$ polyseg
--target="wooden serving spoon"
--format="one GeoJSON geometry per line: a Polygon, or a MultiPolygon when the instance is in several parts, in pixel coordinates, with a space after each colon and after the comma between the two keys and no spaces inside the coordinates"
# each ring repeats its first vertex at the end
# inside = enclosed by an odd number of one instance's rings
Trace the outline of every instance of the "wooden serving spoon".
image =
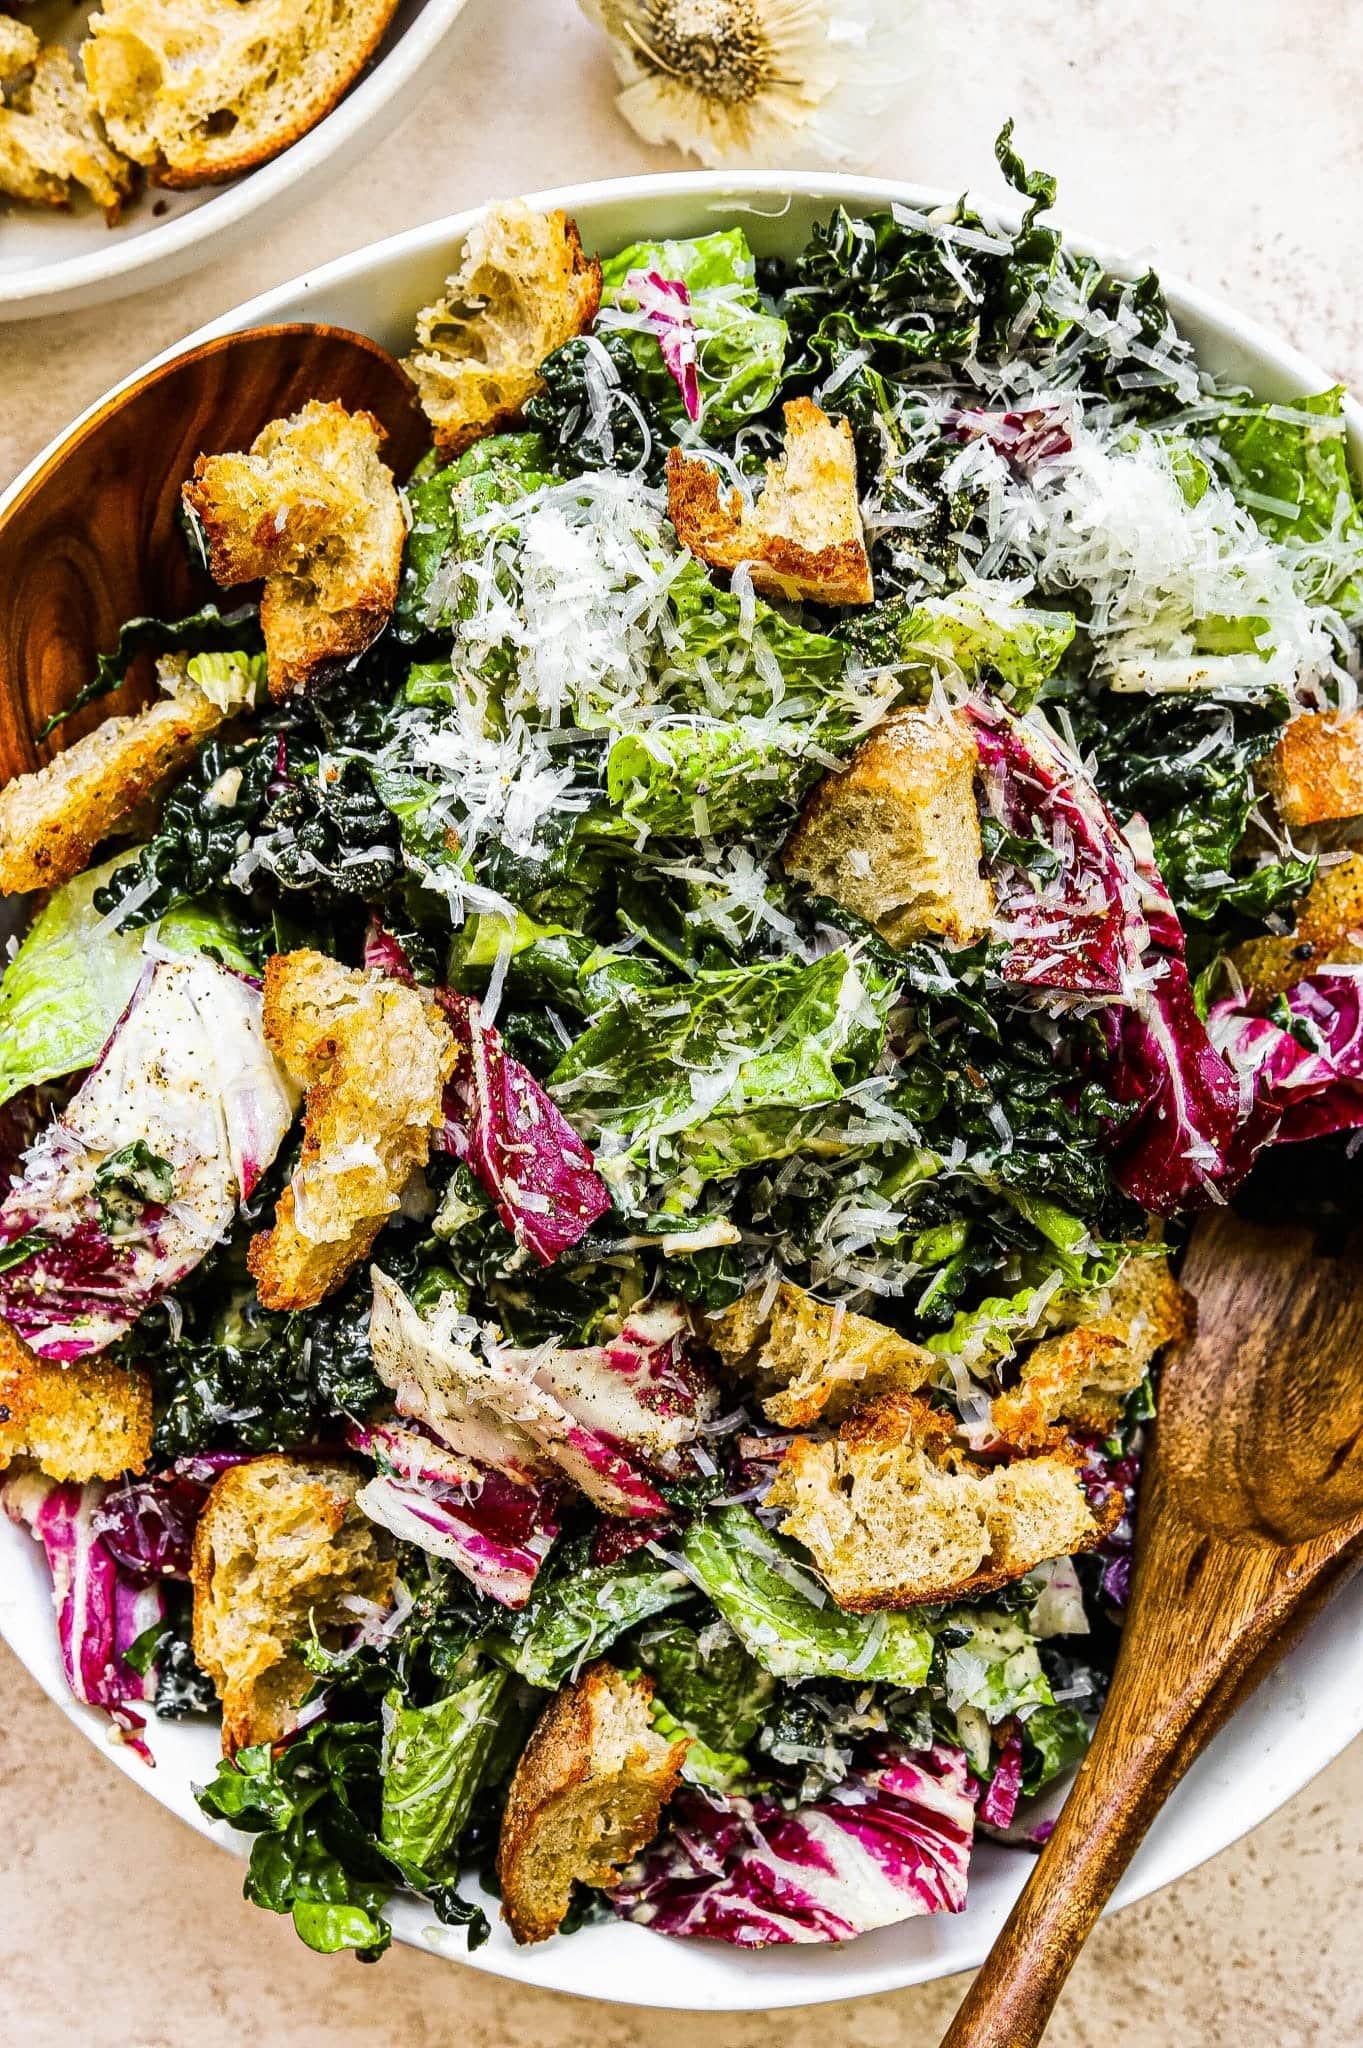
{"type": "Polygon", "coordinates": [[[1167,1359],[1139,1509],[1135,1579],[1113,1683],[1093,1741],[1048,1843],[943,2041],[943,2048],[1031,2048],[1040,2040],[1073,1961],[1156,1814],[1189,1765],[1363,1560],[1363,1231],[1333,1257],[1318,1254],[1311,1232],[1249,1223],[1221,1208],[1200,1219],[1180,1276],[1198,1300],[1198,1334],[1167,1359]]]}
{"type": "MultiPolygon", "coordinates": [[[[141,614],[176,619],[210,600],[233,604],[191,560],[176,523],[181,487],[199,454],[246,448],[265,424],[315,398],[371,411],[387,430],[383,457],[402,481],[429,442],[429,429],[408,374],[383,348],[363,335],[319,324],[251,329],[217,338],[151,371],[110,399],[52,454],[0,517],[0,785],[39,764],[35,735],[92,677],[98,656],[113,649],[122,623],[141,614]]],[[[139,701],[150,678],[135,669],[125,689],[70,721],[55,738],[58,747],[104,718],[139,701]]]]}

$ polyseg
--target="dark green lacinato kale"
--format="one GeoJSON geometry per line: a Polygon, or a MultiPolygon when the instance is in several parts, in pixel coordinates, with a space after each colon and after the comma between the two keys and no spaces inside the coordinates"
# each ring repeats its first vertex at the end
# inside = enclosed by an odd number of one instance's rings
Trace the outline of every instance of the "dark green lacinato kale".
{"type": "Polygon", "coordinates": [[[672,436],[666,420],[656,407],[657,389],[631,349],[629,335],[619,332],[575,337],[553,353],[539,369],[544,389],[527,402],[524,418],[542,436],[555,470],[567,477],[608,469],[640,474],[650,483],[661,482],[672,436]]]}
{"type": "Polygon", "coordinates": [[[1118,698],[1109,694],[1073,707],[1077,737],[1094,752],[1098,786],[1122,823],[1139,814],[1149,827],[1157,865],[1181,919],[1203,926],[1215,924],[1223,938],[1231,939],[1289,909],[1315,878],[1315,855],[1276,856],[1247,837],[1251,811],[1260,798],[1254,766],[1274,747],[1290,709],[1278,695],[1262,703],[1199,697],[1118,698]]]}
{"type": "Polygon", "coordinates": [[[206,603],[194,614],[172,621],[143,616],[126,621],[120,630],[114,649],[97,657],[94,673],[68,706],[50,717],[37,736],[41,741],[79,711],[120,688],[137,658],[175,653],[189,655],[236,650],[255,653],[263,647],[256,606],[244,606],[223,614],[214,603],[206,603]]]}

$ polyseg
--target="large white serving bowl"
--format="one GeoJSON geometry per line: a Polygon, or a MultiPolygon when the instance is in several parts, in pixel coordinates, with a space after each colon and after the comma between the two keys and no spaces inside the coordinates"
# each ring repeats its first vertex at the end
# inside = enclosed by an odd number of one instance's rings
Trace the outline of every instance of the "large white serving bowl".
{"type": "MultiPolygon", "coordinates": [[[[104,302],[180,276],[239,242],[266,217],[296,205],[325,167],[334,175],[356,156],[362,144],[374,146],[422,95],[438,48],[468,0],[401,0],[376,55],[360,79],[319,123],[272,160],[221,185],[166,192],[148,185],[115,228],[109,228],[98,209],[83,199],[69,212],[0,204],[0,322],[26,319],[104,302]]],[[[45,39],[76,47],[97,0],[71,7],[70,0],[43,0],[26,16],[45,39]]]]}
{"type": "MultiPolygon", "coordinates": [[[[710,1942],[667,1940],[634,1925],[608,1924],[520,1951],[495,1916],[492,1939],[469,1959],[474,1967],[537,1986],[642,2006],[729,2011],[791,2006],[884,1992],[973,1967],[981,1962],[1028,1872],[1028,1853],[981,1842],[975,1853],[966,1912],[904,1922],[841,1947],[778,1948],[747,1955],[710,1942]]],[[[1358,1645],[1363,1638],[1363,1579],[1340,1596],[1291,1656],[1194,1766],[1171,1798],[1113,1901],[1128,1904],[1194,1868],[1264,1819],[1332,1760],[1363,1727],[1358,1645]]],[[[565,207],[577,218],[586,247],[609,251],[636,239],[693,235],[736,219],[761,253],[794,253],[815,221],[840,202],[856,213],[900,202],[925,210],[948,196],[915,186],[786,173],[730,179],[720,175],[649,177],[570,188],[534,196],[532,204],[565,207]]],[[[61,1709],[135,1782],[203,1833],[245,1855],[251,1840],[203,1819],[191,1790],[210,1776],[217,1758],[217,1728],[187,1724],[153,1725],[154,1771],[109,1740],[107,1720],[68,1697],[59,1660],[46,1572],[28,1535],[0,1520],[0,1634],[61,1709]]],[[[223,332],[274,321],[318,320],[361,330],[401,353],[418,308],[435,294],[474,215],[465,213],[414,229],[258,297],[190,336],[183,349],[223,332]]],[[[1256,324],[1166,278],[1173,314],[1207,366],[1276,400],[1321,390],[1332,380],[1256,324]]],[[[463,1959],[464,1934],[438,1927],[424,1902],[396,1901],[391,1916],[399,1940],[463,1959]]],[[[1363,409],[1349,404],[1349,430],[1355,466],[1363,471],[1363,409]]],[[[1121,275],[1134,268],[1117,253],[1074,237],[1121,275]]],[[[0,510],[61,443],[62,436],[0,498],[0,510]]]]}

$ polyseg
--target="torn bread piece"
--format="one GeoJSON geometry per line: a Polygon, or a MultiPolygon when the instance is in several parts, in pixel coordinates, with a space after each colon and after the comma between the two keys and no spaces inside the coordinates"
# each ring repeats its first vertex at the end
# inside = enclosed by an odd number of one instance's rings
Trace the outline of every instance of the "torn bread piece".
{"type": "Polygon", "coordinates": [[[291,1076],[306,1088],[302,1158],[277,1205],[273,1228],[252,1238],[247,1260],[263,1305],[274,1310],[312,1307],[335,1289],[372,1246],[384,1222],[398,1207],[411,1176],[428,1158],[432,1131],[442,1122],[442,1092],[458,1058],[454,1038],[433,1003],[414,987],[346,968],[322,953],[305,950],[270,957],[265,972],[264,1027],[266,1040],[291,1076]]]}
{"type": "Polygon", "coordinates": [[[125,1471],[140,1472],[150,1458],[153,1426],[152,1390],[149,1375],[140,1367],[129,1368],[98,1358],[62,1364],[37,1358],[4,1320],[0,1320],[0,1471],[17,1458],[31,1459],[51,1479],[84,1483],[93,1479],[114,1479],[125,1471]]]}
{"type": "Polygon", "coordinates": [[[204,528],[213,578],[224,587],[265,578],[259,618],[267,649],[269,688],[275,698],[319,686],[335,669],[367,649],[384,627],[395,603],[406,534],[402,505],[392,473],[379,457],[385,430],[370,412],[348,412],[339,402],[310,400],[298,413],[269,423],[255,439],[249,452],[199,457],[182,498],[204,528]]]}
{"type": "Polygon", "coordinates": [[[192,1561],[194,1656],[213,1681],[223,1705],[223,1749],[229,1757],[250,1744],[278,1742],[294,1728],[298,1706],[316,1682],[296,1647],[315,1632],[323,1644],[333,1648],[363,1619],[366,1608],[389,1606],[396,1574],[388,1538],[355,1505],[361,1475],[341,1462],[270,1455],[229,1468],[215,1482],[196,1528],[192,1561]]]}
{"type": "Polygon", "coordinates": [[[65,48],[40,46],[30,29],[0,14],[0,82],[12,85],[5,104],[0,104],[0,194],[30,204],[61,208],[69,207],[79,187],[103,210],[110,226],[116,224],[123,204],[133,191],[134,167],[108,145],[91,99],[65,48]]]}
{"type": "Polygon", "coordinates": [[[975,786],[977,747],[968,729],[956,716],[930,707],[893,714],[858,747],[845,770],[826,774],[812,792],[783,852],[783,865],[791,876],[863,918],[895,947],[935,936],[954,946],[969,946],[988,929],[993,913],[992,889],[981,871],[983,850],[975,786]]]}
{"type": "Polygon", "coordinates": [[[53,888],[83,871],[98,844],[186,766],[199,745],[219,727],[228,713],[198,689],[187,689],[131,715],[112,717],[62,751],[47,766],[14,779],[0,791],[0,894],[53,888]]]}
{"type": "Polygon", "coordinates": [[[1363,962],[1363,855],[1351,854],[1328,866],[1322,865],[1312,886],[1295,906],[1295,930],[1284,936],[1268,935],[1248,941],[1233,949],[1230,958],[1256,1004],[1261,1007],[1302,979],[1329,964],[1345,965],[1363,962]]]}
{"type": "Polygon", "coordinates": [[[1345,714],[1328,711],[1302,714],[1292,719],[1258,769],[1258,781],[1270,791],[1283,823],[1293,830],[1363,816],[1363,710],[1345,714]]]}
{"type": "Polygon", "coordinates": [[[1042,1449],[1051,1441],[1057,1421],[1073,1422],[1103,1430],[1117,1421],[1123,1400],[1139,1385],[1154,1357],[1166,1345],[1184,1339],[1194,1327],[1195,1303],[1173,1277],[1167,1258],[1135,1254],[1128,1259],[1111,1288],[1079,1300],[1073,1326],[1038,1342],[1022,1362],[1018,1383],[994,1399],[990,1418],[1000,1437],[1020,1449],[1042,1449]]]}
{"type": "Polygon", "coordinates": [[[656,1835],[661,1810],[676,1788],[689,1740],[670,1743],[653,1731],[649,1712],[654,1685],[646,1676],[630,1680],[604,1660],[592,1666],[551,1700],[538,1720],[512,1778],[501,1828],[497,1866],[502,1889],[503,1914],[518,1944],[540,1942],[556,1932],[568,1908],[574,1881],[609,1890],[625,1866],[656,1835]]]}
{"type": "Polygon", "coordinates": [[[445,296],[417,314],[417,347],[404,363],[415,381],[441,453],[453,457],[477,440],[516,423],[528,399],[541,390],[540,365],[560,346],[589,327],[601,302],[600,262],[584,255],[575,223],[562,212],[537,213],[518,200],[490,207],[467,235],[459,268],[447,279],[445,296]]]}
{"type": "Polygon", "coordinates": [[[668,512],[680,542],[710,567],[731,571],[748,563],[754,588],[762,593],[835,605],[871,604],[874,594],[858,502],[855,454],[849,422],[832,420],[807,397],[785,404],[785,436],[782,456],[767,464],[765,486],[749,509],[736,488],[722,501],[718,475],[708,462],[671,448],[667,464],[668,512]]]}
{"type": "Polygon", "coordinates": [[[82,53],[87,79],[113,140],[129,157],[147,166],[153,182],[171,188],[199,186],[237,175],[273,157],[316,125],[356,80],[380,43],[395,10],[394,0],[234,0],[107,0],[92,16],[82,53]]]}
{"type": "Polygon", "coordinates": [[[1059,1452],[987,1466],[956,1445],[953,1419],[911,1394],[889,1394],[844,1421],[836,1440],[797,1439],[788,1449],[767,1497],[767,1505],[788,1510],[781,1528],[806,1546],[838,1606],[850,1612],[896,1609],[987,1592],[1013,1580],[1042,1561],[1088,1549],[1103,1536],[1108,1523],[1091,1508],[1074,1462],[1059,1452]]]}
{"type": "Polygon", "coordinates": [[[821,1301],[796,1284],[783,1280],[773,1296],[760,1289],[709,1320],[708,1337],[727,1368],[755,1382],[766,1416],[784,1428],[804,1427],[821,1418],[839,1422],[853,1407],[887,1392],[914,1392],[942,1372],[942,1361],[932,1352],[870,1318],[821,1301]]]}

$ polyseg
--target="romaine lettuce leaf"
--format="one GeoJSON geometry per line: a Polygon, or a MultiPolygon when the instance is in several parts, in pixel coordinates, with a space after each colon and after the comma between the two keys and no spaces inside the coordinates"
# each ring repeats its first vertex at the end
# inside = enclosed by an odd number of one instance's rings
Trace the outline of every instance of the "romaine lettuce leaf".
{"type": "Polygon", "coordinates": [[[1265,404],[1225,413],[1215,424],[1215,435],[1230,463],[1229,488],[1266,534],[1290,547],[1293,566],[1306,595],[1317,601],[1334,603],[1349,616],[1363,607],[1363,518],[1351,473],[1343,410],[1344,386],[1335,386],[1321,393],[1292,400],[1289,405],[1265,404]]]}
{"type": "Polygon", "coordinates": [[[861,658],[870,664],[887,663],[929,671],[944,668],[971,680],[990,673],[1000,681],[1014,710],[1026,710],[1040,687],[1054,673],[1074,637],[1077,622],[1071,612],[1027,607],[1005,590],[980,585],[913,602],[896,598],[862,615],[847,630],[846,639],[861,658]]]}
{"type": "Polygon", "coordinates": [[[549,1078],[550,1091],[577,1125],[594,1133],[598,1167],[618,1186],[643,1169],[683,1160],[701,1180],[732,1173],[745,1164],[786,1155],[819,1109],[839,1104],[848,1085],[870,1074],[879,1056],[896,979],[869,959],[835,951],[812,963],[767,963],[732,971],[700,972],[686,987],[632,990],[614,1001],[574,1044],[549,1078]]]}
{"type": "Polygon", "coordinates": [[[701,839],[759,822],[781,808],[795,806],[807,785],[822,772],[820,764],[801,760],[775,737],[772,729],[736,720],[706,720],[655,725],[643,732],[622,734],[611,745],[606,766],[608,798],[631,822],[659,834],[701,839]]]}
{"type": "Polygon", "coordinates": [[[755,261],[742,229],[732,228],[694,239],[634,243],[602,264],[602,328],[610,332],[613,314],[627,324],[628,344],[647,392],[663,419],[679,422],[686,414],[677,383],[665,365],[659,339],[632,280],[651,276],[683,284],[688,294],[690,322],[694,328],[701,425],[710,436],[737,428],[746,419],[766,409],[776,396],[782,374],[787,331],[784,320],[764,310],[757,290],[755,261]]]}
{"type": "MultiPolygon", "coordinates": [[[[465,544],[470,544],[469,525],[498,505],[508,505],[553,480],[547,469],[547,451],[539,435],[522,433],[493,435],[479,441],[452,462],[442,463],[434,452],[418,465],[405,489],[411,520],[394,617],[399,638],[411,642],[430,632],[450,631],[460,614],[455,568],[465,544]]],[[[480,553],[491,537],[488,533],[472,543],[480,553]]]]}
{"type": "Polygon", "coordinates": [[[502,1633],[487,1640],[486,1647],[529,1683],[555,1691],[636,1624],[694,1598],[693,1588],[683,1573],[642,1550],[618,1565],[583,1567],[569,1560],[552,1579],[542,1579],[525,1610],[502,1633]]]}
{"type": "Polygon", "coordinates": [[[983,1714],[991,1726],[1025,1708],[1054,1706],[1054,1696],[1041,1666],[1037,1643],[1018,1618],[995,1611],[963,1608],[948,1611],[941,1628],[953,1639],[965,1634],[966,1641],[955,1640],[944,1652],[946,1702],[951,1713],[969,1707],[983,1714]]]}
{"type": "Polygon", "coordinates": [[[437,1881],[457,1874],[455,1851],[497,1742],[501,1715],[512,1680],[510,1673],[498,1667],[482,1672],[450,1695],[422,1708],[403,1704],[400,1694],[390,1694],[384,1707],[383,1778],[380,1836],[385,1849],[437,1881]]]}
{"type": "Polygon", "coordinates": [[[640,1662],[656,1679],[659,1694],[685,1729],[715,1749],[727,1752],[742,1751],[757,1737],[766,1707],[778,1689],[773,1676],[746,1650],[733,1632],[713,1623],[702,1632],[675,1618],[653,1623],[641,1630],[634,1650],[640,1662]]]}
{"type": "Polygon", "coordinates": [[[768,1533],[749,1509],[735,1505],[711,1513],[690,1525],[680,1544],[688,1568],[750,1655],[777,1678],[827,1677],[885,1681],[900,1686],[917,1686],[925,1681],[932,1661],[932,1636],[921,1621],[908,1614],[851,1615],[838,1608],[794,1549],[768,1533]]]}

